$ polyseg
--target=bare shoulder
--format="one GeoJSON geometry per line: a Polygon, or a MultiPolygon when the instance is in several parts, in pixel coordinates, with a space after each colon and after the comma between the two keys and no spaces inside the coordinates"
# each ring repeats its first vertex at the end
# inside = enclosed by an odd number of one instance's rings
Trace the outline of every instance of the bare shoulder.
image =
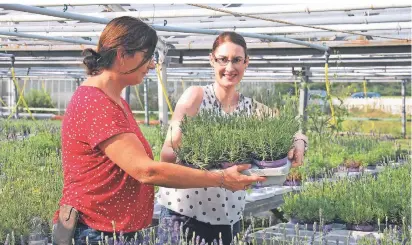
{"type": "Polygon", "coordinates": [[[199,108],[203,98],[203,88],[200,86],[190,86],[192,87],[187,88],[179,99],[176,105],[175,113],[179,118],[186,114],[192,116],[196,114],[199,108]]]}
{"type": "Polygon", "coordinates": [[[187,102],[193,103],[199,100],[202,100],[203,96],[203,88],[200,86],[191,86],[185,90],[179,100],[178,103],[182,104],[185,103],[189,103],[187,102]]]}

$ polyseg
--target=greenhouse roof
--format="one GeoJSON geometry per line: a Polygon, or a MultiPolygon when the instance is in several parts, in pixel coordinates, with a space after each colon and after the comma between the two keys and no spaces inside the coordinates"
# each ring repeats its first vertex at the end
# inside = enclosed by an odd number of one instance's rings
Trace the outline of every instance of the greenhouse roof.
{"type": "MultiPolygon", "coordinates": [[[[324,81],[325,49],[329,48],[329,73],[338,75],[337,81],[356,81],[366,79],[372,81],[398,81],[411,78],[411,4],[406,1],[375,3],[366,3],[362,1],[350,3],[343,2],[331,4],[318,3],[302,4],[295,3],[285,4],[207,4],[198,5],[178,4],[107,4],[83,3],[91,1],[73,1],[70,5],[44,4],[32,7],[42,10],[86,16],[87,20],[80,18],[65,18],[17,10],[18,5],[8,5],[0,4],[0,52],[15,55],[16,76],[38,76],[51,75],[75,78],[83,78],[85,74],[82,64],[81,50],[89,47],[94,48],[99,36],[105,25],[101,20],[107,21],[118,16],[127,15],[138,17],[156,29],[160,38],[166,45],[169,64],[168,78],[192,80],[197,79],[209,80],[213,77],[208,58],[213,42],[217,35],[202,34],[199,32],[234,31],[245,34],[251,61],[244,80],[284,82],[293,81],[295,72],[303,67],[310,67],[310,81],[324,81]],[[255,35],[261,38],[250,37],[255,35]],[[292,43],[289,39],[297,41],[292,43]]],[[[0,56],[0,76],[10,76],[10,58],[0,56]]],[[[153,70],[149,75],[153,80],[157,78],[153,70]]]]}

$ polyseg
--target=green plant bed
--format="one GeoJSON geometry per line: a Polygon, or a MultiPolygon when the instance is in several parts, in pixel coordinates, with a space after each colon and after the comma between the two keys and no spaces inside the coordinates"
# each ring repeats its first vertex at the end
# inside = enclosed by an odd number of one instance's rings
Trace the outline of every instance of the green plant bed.
{"type": "Polygon", "coordinates": [[[410,222],[411,188],[410,184],[411,162],[409,159],[408,164],[404,164],[397,168],[387,168],[377,176],[362,175],[357,179],[340,179],[334,182],[328,182],[324,181],[311,183],[310,185],[305,185],[299,194],[284,196],[285,202],[281,208],[288,217],[296,218],[301,222],[308,223],[306,222],[320,221],[323,217],[324,223],[333,222],[341,222],[352,227],[358,227],[367,225],[371,225],[376,229],[379,223],[385,220],[389,223],[400,225],[404,223],[410,222]]]}
{"type": "Polygon", "coordinates": [[[6,234],[13,231],[18,239],[21,235],[26,242],[29,234],[33,229],[33,221],[37,220],[43,234],[47,235],[50,231],[52,217],[57,208],[58,202],[61,196],[62,180],[62,173],[60,156],[60,152],[55,150],[60,148],[59,141],[53,141],[53,136],[42,133],[38,135],[30,137],[30,140],[5,142],[0,149],[0,158],[2,162],[0,173],[3,177],[0,181],[0,207],[0,221],[0,240],[4,242],[6,234]]]}
{"type": "Polygon", "coordinates": [[[309,150],[306,154],[305,159],[304,175],[308,178],[315,178],[321,175],[329,174],[339,169],[344,171],[348,171],[351,168],[361,171],[369,166],[375,166],[385,161],[388,157],[394,159],[401,154],[399,146],[396,142],[379,140],[379,138],[353,135],[348,134],[344,136],[330,135],[309,135],[310,146],[309,150]]]}

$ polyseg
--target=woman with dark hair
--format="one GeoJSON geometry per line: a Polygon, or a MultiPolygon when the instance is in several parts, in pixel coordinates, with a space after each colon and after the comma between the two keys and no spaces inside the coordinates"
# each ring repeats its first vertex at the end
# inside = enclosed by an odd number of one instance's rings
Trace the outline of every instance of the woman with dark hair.
{"type": "MultiPolygon", "coordinates": [[[[248,114],[256,113],[258,115],[266,114],[270,109],[266,106],[242,95],[235,88],[240,82],[249,63],[249,59],[245,40],[242,36],[234,32],[224,32],[217,37],[213,45],[210,57],[210,64],[214,68],[215,80],[211,85],[189,87],[178,100],[161,153],[161,161],[176,162],[176,157],[174,149],[178,147],[181,141],[182,134],[180,130],[180,124],[185,115],[194,116],[202,110],[218,111],[221,115],[230,114],[242,111],[248,114]]],[[[165,188],[159,188],[159,202],[162,206],[160,223],[163,224],[178,221],[184,223],[183,229],[189,228],[189,237],[194,233],[202,238],[211,245],[214,239],[219,240],[219,232],[222,236],[223,244],[228,245],[240,230],[240,222],[245,206],[245,189],[234,192],[219,188],[210,188],[177,189],[165,188]]],[[[307,139],[303,134],[296,134],[294,146],[288,155],[292,162],[292,166],[297,166],[301,164],[307,139]]]]}
{"type": "Polygon", "coordinates": [[[141,83],[144,77],[154,66],[152,58],[158,39],[155,31],[145,23],[135,18],[123,16],[112,20],[105,28],[100,37],[97,50],[87,49],[92,54],[83,59],[89,76],[75,92],[68,105],[62,125],[62,155],[64,178],[60,209],[55,213],[53,235],[55,244],[71,244],[72,237],[76,244],[85,244],[88,236],[88,244],[97,244],[101,239],[101,234],[112,237],[114,232],[123,232],[126,238],[132,238],[136,232],[150,225],[152,220],[154,201],[154,185],[177,188],[222,187],[232,191],[237,191],[254,182],[266,180],[260,177],[243,175],[239,173],[251,166],[245,165],[230,168],[223,171],[202,171],[170,163],[154,161],[150,147],[139,128],[126,101],[121,98],[121,91],[126,87],[141,83]]]}

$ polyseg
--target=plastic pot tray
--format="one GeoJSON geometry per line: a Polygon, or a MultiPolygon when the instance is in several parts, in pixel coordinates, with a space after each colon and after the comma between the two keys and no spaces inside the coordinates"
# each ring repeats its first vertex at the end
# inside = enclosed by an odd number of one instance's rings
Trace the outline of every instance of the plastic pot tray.
{"type": "Polygon", "coordinates": [[[287,176],[289,173],[291,166],[291,162],[287,159],[287,163],[283,166],[275,168],[269,168],[261,169],[253,164],[251,169],[249,169],[242,172],[243,174],[248,175],[252,175],[263,176],[267,178],[268,179],[264,182],[260,183],[260,186],[282,186],[285,181],[287,176]]]}

